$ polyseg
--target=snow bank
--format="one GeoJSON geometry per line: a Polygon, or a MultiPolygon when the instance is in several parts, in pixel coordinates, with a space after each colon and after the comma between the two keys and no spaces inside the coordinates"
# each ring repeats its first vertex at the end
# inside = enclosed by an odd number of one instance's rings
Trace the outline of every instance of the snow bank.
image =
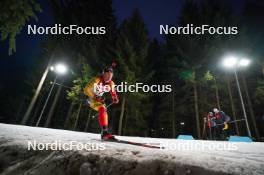
{"type": "Polygon", "coordinates": [[[122,175],[120,174],[130,175],[135,174],[146,175],[161,174],[172,175],[195,174],[241,174],[264,175],[264,144],[255,142],[251,143],[232,143],[236,149],[230,150],[198,149],[193,147],[190,149],[171,149],[173,145],[204,145],[213,147],[217,144],[228,146],[229,142],[203,141],[187,141],[172,139],[164,139],[117,136],[121,139],[145,143],[158,144],[165,146],[165,150],[154,149],[118,143],[103,143],[99,140],[100,136],[96,134],[44,128],[31,127],[16,125],[0,124],[0,173],[5,174],[68,174],[72,175],[107,174],[122,175]],[[72,141],[76,141],[82,143],[104,144],[104,150],[69,150],[28,150],[28,141],[40,143],[52,143],[59,141],[62,143],[68,143],[72,141]]]}

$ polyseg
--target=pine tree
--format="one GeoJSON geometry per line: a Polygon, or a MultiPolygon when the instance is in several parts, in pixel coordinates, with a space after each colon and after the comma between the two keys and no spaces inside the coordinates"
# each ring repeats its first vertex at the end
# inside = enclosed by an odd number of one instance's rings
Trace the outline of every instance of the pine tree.
{"type": "MultiPolygon", "coordinates": [[[[138,10],[135,10],[130,18],[122,23],[120,29],[120,33],[117,42],[117,48],[116,52],[118,65],[119,64],[117,76],[119,81],[126,82],[129,84],[134,84],[138,82],[142,82],[143,83],[147,81],[149,75],[143,74],[144,66],[146,62],[147,51],[148,47],[148,40],[146,28],[142,18],[140,15],[138,10]]],[[[144,100],[148,98],[146,93],[139,92],[137,93],[121,93],[121,104],[123,104],[121,109],[121,113],[119,123],[119,134],[121,134],[122,127],[126,129],[122,133],[127,135],[141,135],[146,130],[147,126],[146,121],[146,117],[148,112],[145,105],[142,105],[144,100]],[[125,123],[123,127],[121,123],[125,123]]]]}
{"type": "Polygon", "coordinates": [[[14,0],[2,0],[0,3],[1,18],[0,19],[0,32],[2,41],[8,39],[9,41],[9,52],[8,50],[9,55],[16,51],[16,46],[15,42],[17,34],[19,34],[24,26],[29,20],[33,18],[37,21],[37,17],[36,13],[41,12],[41,8],[39,4],[34,0],[22,0],[18,1],[14,0]]]}

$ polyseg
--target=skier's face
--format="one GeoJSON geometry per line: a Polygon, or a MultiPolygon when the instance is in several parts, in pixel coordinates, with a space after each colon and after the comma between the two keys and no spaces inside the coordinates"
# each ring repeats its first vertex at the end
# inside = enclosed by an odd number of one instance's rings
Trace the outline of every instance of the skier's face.
{"type": "Polygon", "coordinates": [[[213,109],[214,113],[218,113],[220,111],[216,108],[213,109]]]}
{"type": "Polygon", "coordinates": [[[104,81],[107,83],[112,80],[113,74],[113,73],[109,71],[110,72],[104,72],[103,77],[104,81]]]}

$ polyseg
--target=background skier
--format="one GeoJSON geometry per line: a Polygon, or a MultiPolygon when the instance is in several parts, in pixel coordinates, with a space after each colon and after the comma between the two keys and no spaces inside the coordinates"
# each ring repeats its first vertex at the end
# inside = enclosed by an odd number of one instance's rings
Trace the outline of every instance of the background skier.
{"type": "Polygon", "coordinates": [[[213,109],[214,113],[214,116],[216,124],[216,137],[222,140],[225,140],[228,136],[229,138],[229,129],[228,122],[230,121],[230,117],[227,115],[222,111],[220,111],[216,108],[213,109]]]}
{"type": "Polygon", "coordinates": [[[216,134],[216,130],[215,127],[216,129],[216,124],[214,114],[213,112],[209,112],[207,115],[206,120],[206,125],[207,131],[206,129],[207,133],[208,139],[215,139],[216,134]]]}

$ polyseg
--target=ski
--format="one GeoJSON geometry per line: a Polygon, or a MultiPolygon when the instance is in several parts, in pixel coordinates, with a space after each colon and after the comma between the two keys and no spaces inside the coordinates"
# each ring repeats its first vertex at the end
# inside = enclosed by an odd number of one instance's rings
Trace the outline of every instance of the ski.
{"type": "Polygon", "coordinates": [[[164,149],[164,147],[152,145],[149,144],[136,142],[124,140],[116,139],[115,140],[111,140],[108,142],[115,142],[120,143],[133,145],[145,147],[149,148],[164,149]]]}
{"type": "Polygon", "coordinates": [[[160,146],[153,145],[146,143],[142,143],[131,141],[123,140],[115,138],[116,139],[108,140],[101,140],[99,141],[106,142],[112,142],[117,143],[128,144],[138,146],[149,148],[160,149],[164,149],[164,147],[160,146]]]}

